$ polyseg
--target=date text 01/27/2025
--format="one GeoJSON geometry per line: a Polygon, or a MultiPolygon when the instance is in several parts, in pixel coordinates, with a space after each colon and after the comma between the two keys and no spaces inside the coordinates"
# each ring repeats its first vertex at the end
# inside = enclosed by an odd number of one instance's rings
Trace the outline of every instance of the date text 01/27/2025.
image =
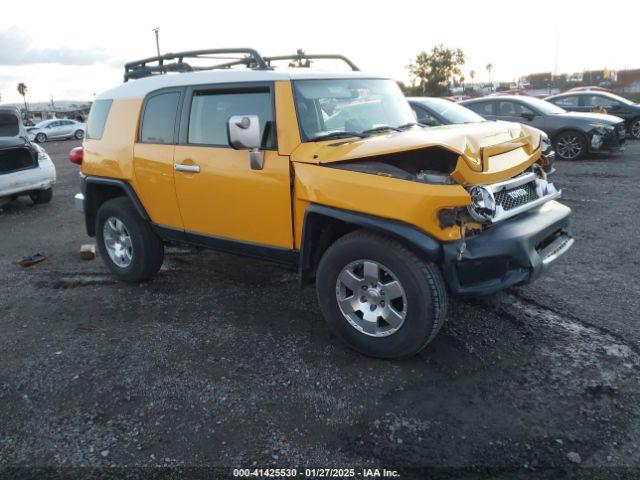
{"type": "Polygon", "coordinates": [[[294,468],[255,468],[247,469],[233,469],[233,476],[238,477],[271,478],[275,477],[286,478],[286,477],[293,478],[297,477],[310,478],[377,478],[399,478],[400,474],[396,470],[392,470],[373,468],[365,468],[358,470],[351,468],[342,469],[340,468],[307,468],[303,470],[299,470],[294,468]]]}

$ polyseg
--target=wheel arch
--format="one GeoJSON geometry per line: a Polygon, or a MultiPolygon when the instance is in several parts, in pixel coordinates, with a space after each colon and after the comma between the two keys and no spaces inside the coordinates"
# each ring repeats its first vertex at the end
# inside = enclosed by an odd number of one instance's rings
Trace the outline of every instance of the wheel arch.
{"type": "Polygon", "coordinates": [[[426,233],[408,224],[398,221],[316,204],[311,204],[305,211],[299,262],[299,278],[302,285],[312,282],[315,276],[318,265],[323,254],[331,244],[344,235],[358,229],[365,229],[385,235],[398,240],[422,258],[440,264],[443,255],[441,243],[426,233]]]}
{"type": "Polygon", "coordinates": [[[87,232],[90,237],[94,237],[96,233],[95,228],[96,215],[101,205],[105,202],[114,198],[122,197],[126,197],[130,200],[136,211],[144,220],[150,220],[148,215],[132,186],[124,180],[99,177],[87,176],[82,179],[82,191],[84,195],[84,208],[86,228],[87,232]]]}

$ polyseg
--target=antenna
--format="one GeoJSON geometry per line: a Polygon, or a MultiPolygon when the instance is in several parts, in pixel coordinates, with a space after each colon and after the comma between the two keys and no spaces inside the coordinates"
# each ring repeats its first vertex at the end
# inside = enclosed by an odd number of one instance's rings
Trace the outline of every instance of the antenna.
{"type": "Polygon", "coordinates": [[[158,58],[160,56],[159,37],[159,28],[161,27],[155,27],[155,28],[151,30],[155,33],[155,36],[156,44],[158,58]]]}

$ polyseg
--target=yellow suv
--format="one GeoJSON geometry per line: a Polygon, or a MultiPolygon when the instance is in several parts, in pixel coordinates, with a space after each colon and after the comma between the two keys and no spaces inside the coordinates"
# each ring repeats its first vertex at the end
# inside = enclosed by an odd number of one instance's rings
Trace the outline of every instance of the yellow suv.
{"type": "Polygon", "coordinates": [[[356,71],[328,74],[305,68],[278,70],[270,66],[272,59],[248,49],[184,52],[126,64],[125,83],[99,95],[92,106],[82,151],[73,153],[73,160],[81,164],[82,193],[76,195],[76,205],[84,212],[88,234],[95,237],[103,260],[116,277],[129,282],[145,281],[157,273],[163,262],[165,242],[189,244],[273,261],[297,269],[301,283],[315,282],[321,311],[333,330],[353,348],[368,355],[387,358],[416,354],[437,334],[445,319],[449,296],[479,296],[531,281],[573,244],[569,228],[570,209],[554,200],[561,196],[541,167],[541,136],[537,130],[515,123],[490,122],[432,127],[417,124],[410,106],[393,80],[356,71]],[[212,66],[192,66],[220,55],[240,54],[239,59],[212,66]]]}

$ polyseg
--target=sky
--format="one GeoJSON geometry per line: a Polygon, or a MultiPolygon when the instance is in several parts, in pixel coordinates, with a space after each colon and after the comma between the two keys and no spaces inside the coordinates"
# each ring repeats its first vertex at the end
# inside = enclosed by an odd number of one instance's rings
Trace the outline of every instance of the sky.
{"type": "Polygon", "coordinates": [[[28,3],[28,13],[21,2],[4,2],[0,10],[0,92],[2,103],[22,102],[15,86],[21,81],[28,85],[27,101],[72,100],[92,100],[94,95],[121,82],[124,62],[155,55],[156,48],[153,28],[160,27],[160,49],[164,52],[210,48],[253,47],[264,55],[290,54],[300,47],[308,53],[340,53],[350,58],[364,71],[388,76],[409,83],[410,79],[406,67],[421,50],[428,50],[438,44],[462,49],[468,58],[462,73],[469,79],[469,70],[476,70],[476,81],[488,81],[485,65],[493,63],[492,79],[510,81],[529,73],[554,71],[570,73],[587,69],[611,69],[640,68],[640,56],[636,32],[640,17],[640,0],[609,0],[604,8],[602,1],[542,0],[521,2],[492,0],[455,2],[326,0],[320,2],[247,0],[229,2],[185,0],[178,2],[139,0],[83,1],[62,9],[59,2],[33,0],[28,3]]]}

